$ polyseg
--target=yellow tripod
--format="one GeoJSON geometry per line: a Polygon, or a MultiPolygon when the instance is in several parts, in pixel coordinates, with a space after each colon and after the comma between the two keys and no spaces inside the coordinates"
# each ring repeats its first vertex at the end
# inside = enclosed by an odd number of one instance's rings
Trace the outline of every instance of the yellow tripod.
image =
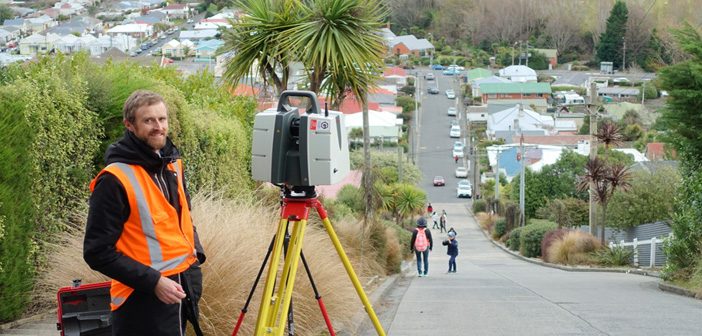
{"type": "MultiPolygon", "coordinates": [[[[314,208],[319,215],[328,234],[359,297],[379,336],[384,336],[385,333],[338,238],[323,206],[316,197],[314,187],[304,187],[303,196],[294,196],[288,189],[282,202],[281,217],[274,240],[270,263],[265,282],[265,286],[256,324],[255,336],[282,336],[284,333],[291,301],[297,271],[302,249],[304,235],[310,208],[314,208]],[[286,232],[289,222],[294,222],[283,264],[281,277],[274,295],[278,270],[278,261],[283,253],[286,232]]],[[[330,334],[334,335],[334,331],[330,328],[330,334]]]]}

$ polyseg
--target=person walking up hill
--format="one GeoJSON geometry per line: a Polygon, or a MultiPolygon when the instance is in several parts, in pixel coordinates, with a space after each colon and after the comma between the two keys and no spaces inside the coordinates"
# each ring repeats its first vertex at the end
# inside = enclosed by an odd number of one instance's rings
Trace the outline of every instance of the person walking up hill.
{"type": "Polygon", "coordinates": [[[431,232],[427,227],[426,219],[424,217],[420,217],[417,221],[417,228],[413,231],[410,246],[410,250],[415,252],[417,260],[417,269],[419,278],[428,276],[428,256],[433,247],[433,242],[431,232]]]}

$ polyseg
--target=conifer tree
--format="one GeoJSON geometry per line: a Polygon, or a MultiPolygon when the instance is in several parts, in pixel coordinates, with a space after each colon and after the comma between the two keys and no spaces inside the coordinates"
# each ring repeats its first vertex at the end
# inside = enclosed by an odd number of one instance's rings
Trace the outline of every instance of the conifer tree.
{"type": "Polygon", "coordinates": [[[607,20],[606,29],[601,35],[599,44],[597,47],[597,58],[599,62],[606,61],[613,62],[614,68],[622,69],[622,58],[624,43],[624,38],[626,31],[626,26],[628,18],[628,10],[624,2],[618,0],[614,5],[607,20]]]}

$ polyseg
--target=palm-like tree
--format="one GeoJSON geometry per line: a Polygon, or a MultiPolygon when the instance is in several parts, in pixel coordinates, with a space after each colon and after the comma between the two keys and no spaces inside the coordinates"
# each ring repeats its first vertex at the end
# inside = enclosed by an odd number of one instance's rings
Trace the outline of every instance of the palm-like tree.
{"type": "Polygon", "coordinates": [[[585,175],[582,176],[578,185],[579,191],[589,190],[591,181],[594,185],[595,195],[595,200],[599,203],[602,208],[602,214],[600,226],[600,235],[601,243],[605,244],[605,233],[607,206],[614,192],[618,189],[625,191],[629,190],[630,186],[630,174],[627,167],[620,164],[609,166],[603,161],[598,158],[587,161],[585,175]]]}
{"type": "Polygon", "coordinates": [[[424,192],[416,187],[408,184],[394,184],[389,186],[385,185],[376,186],[381,196],[381,200],[382,208],[394,216],[398,226],[404,227],[403,223],[405,219],[416,214],[421,214],[424,209],[424,204],[426,204],[426,196],[424,192]]]}
{"type": "Polygon", "coordinates": [[[616,146],[620,144],[623,140],[622,131],[621,127],[617,124],[611,121],[604,121],[600,126],[596,135],[597,140],[605,145],[605,151],[609,150],[612,146],[616,146]]]}
{"type": "Polygon", "coordinates": [[[295,58],[289,51],[283,48],[280,42],[281,33],[300,20],[297,0],[237,0],[236,5],[244,13],[238,22],[229,21],[233,28],[225,30],[222,37],[225,42],[220,54],[234,51],[234,56],[226,62],[225,67],[224,78],[235,87],[243,79],[251,75],[252,70],[261,77],[265,84],[272,81],[278,95],[287,88],[287,84],[290,73],[290,64],[295,58]]]}
{"type": "Polygon", "coordinates": [[[294,50],[309,71],[310,90],[316,92],[323,91],[334,94],[331,98],[342,95],[348,90],[352,91],[362,103],[368,88],[372,86],[377,75],[377,70],[382,68],[382,58],[384,47],[382,36],[378,32],[387,13],[381,2],[370,0],[307,0],[301,2],[301,19],[283,33],[281,42],[284,47],[294,50]]]}

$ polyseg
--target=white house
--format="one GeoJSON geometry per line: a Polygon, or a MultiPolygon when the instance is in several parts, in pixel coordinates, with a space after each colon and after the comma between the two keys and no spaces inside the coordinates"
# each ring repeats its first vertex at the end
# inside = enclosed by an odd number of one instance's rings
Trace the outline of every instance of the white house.
{"type": "Polygon", "coordinates": [[[124,34],[132,36],[136,38],[144,38],[153,34],[153,28],[151,25],[134,23],[135,24],[128,24],[118,25],[108,30],[107,33],[109,35],[116,36],[114,35],[124,34]]]}
{"type": "Polygon", "coordinates": [[[160,11],[167,14],[169,18],[188,18],[190,14],[190,8],[188,4],[180,4],[174,3],[162,8],[160,11]]]}
{"type": "Polygon", "coordinates": [[[19,45],[20,55],[27,55],[46,54],[55,49],[55,42],[62,38],[58,35],[50,33],[43,35],[37,33],[25,38],[20,41],[19,45]]]}
{"type": "MultiPolygon", "coordinates": [[[[376,139],[381,138],[385,141],[391,141],[396,142],[400,133],[402,123],[402,119],[390,112],[381,112],[370,110],[368,111],[369,125],[369,135],[371,139],[376,139]]],[[[363,128],[363,112],[356,112],[358,113],[345,114],[345,124],[347,133],[350,133],[353,128],[363,128]]]]}
{"type": "Polygon", "coordinates": [[[137,39],[131,36],[123,34],[113,35],[101,35],[94,41],[89,45],[90,54],[93,56],[101,55],[108,50],[112,48],[115,48],[125,53],[127,53],[134,48],[138,46],[138,42],[137,39]]]}
{"type": "Polygon", "coordinates": [[[36,18],[30,18],[26,19],[30,26],[31,31],[36,33],[38,32],[42,32],[52,27],[56,26],[59,23],[47,15],[43,15],[36,18]]]}
{"type": "Polygon", "coordinates": [[[61,36],[59,40],[55,42],[55,46],[56,50],[60,51],[67,54],[82,51],[90,51],[90,46],[98,39],[91,35],[85,35],[78,37],[69,33],[68,35],[61,36]]]}
{"type": "Polygon", "coordinates": [[[522,65],[512,65],[499,70],[499,76],[508,79],[513,82],[537,82],[537,76],[536,72],[532,69],[526,66],[522,65]]]}
{"type": "Polygon", "coordinates": [[[490,139],[495,140],[500,139],[511,140],[513,135],[520,131],[526,135],[552,135],[557,134],[554,119],[550,116],[545,116],[531,110],[524,108],[521,104],[517,104],[513,107],[489,115],[487,121],[487,134],[490,139]]]}

